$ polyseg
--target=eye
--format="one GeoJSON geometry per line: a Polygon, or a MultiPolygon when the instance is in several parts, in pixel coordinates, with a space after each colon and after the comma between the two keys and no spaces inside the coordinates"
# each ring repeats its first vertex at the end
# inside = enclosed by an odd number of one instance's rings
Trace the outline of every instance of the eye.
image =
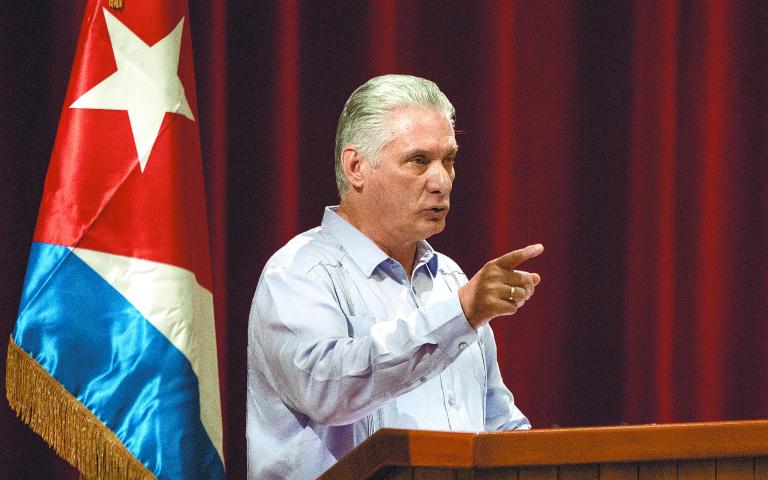
{"type": "Polygon", "coordinates": [[[411,159],[413,162],[419,165],[427,165],[429,162],[425,157],[421,156],[416,156],[411,159]]]}

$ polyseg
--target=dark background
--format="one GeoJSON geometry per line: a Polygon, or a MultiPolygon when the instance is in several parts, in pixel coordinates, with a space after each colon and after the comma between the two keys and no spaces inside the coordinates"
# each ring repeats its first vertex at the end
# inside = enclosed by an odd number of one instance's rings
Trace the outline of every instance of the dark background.
{"type": "MultiPolygon", "coordinates": [[[[502,371],[520,406],[536,427],[761,418],[768,414],[768,350],[766,300],[768,296],[768,47],[768,6],[762,1],[603,2],[599,1],[461,2],[456,1],[214,2],[194,0],[190,6],[213,260],[227,465],[230,478],[245,478],[245,362],[247,312],[260,271],[267,258],[290,237],[319,223],[324,205],[337,203],[333,173],[333,146],[337,116],[351,91],[373,75],[396,72],[420,75],[435,81],[455,104],[461,149],[448,228],[430,243],[458,261],[470,276],[488,259],[532,242],[544,243],[546,252],[526,266],[544,277],[535,297],[517,316],[494,320],[502,371]]],[[[0,15],[0,310],[0,338],[8,338],[15,322],[25,267],[85,2],[16,2],[0,15]]],[[[5,405],[0,405],[0,479],[77,478],[5,405]]],[[[0,355],[4,367],[6,342],[0,339],[0,355]]]]}

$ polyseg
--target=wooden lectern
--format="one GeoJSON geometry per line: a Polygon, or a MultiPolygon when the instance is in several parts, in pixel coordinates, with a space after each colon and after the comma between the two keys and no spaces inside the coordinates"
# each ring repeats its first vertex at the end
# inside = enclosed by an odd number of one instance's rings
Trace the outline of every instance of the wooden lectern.
{"type": "Polygon", "coordinates": [[[382,429],[356,448],[323,475],[322,480],[396,479],[401,480],[470,480],[493,479],[540,480],[768,480],[768,421],[728,422],[552,429],[490,433],[467,433],[382,429]]]}

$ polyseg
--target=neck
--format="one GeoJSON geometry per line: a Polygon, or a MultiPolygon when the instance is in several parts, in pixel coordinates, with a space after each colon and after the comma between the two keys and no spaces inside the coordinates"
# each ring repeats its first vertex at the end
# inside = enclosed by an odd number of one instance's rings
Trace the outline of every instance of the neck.
{"type": "Polygon", "coordinates": [[[344,219],[370,239],[390,257],[401,264],[405,271],[408,279],[410,279],[415,261],[415,256],[418,242],[406,242],[398,241],[389,233],[374,222],[370,222],[370,217],[343,200],[342,200],[337,212],[344,219]]]}

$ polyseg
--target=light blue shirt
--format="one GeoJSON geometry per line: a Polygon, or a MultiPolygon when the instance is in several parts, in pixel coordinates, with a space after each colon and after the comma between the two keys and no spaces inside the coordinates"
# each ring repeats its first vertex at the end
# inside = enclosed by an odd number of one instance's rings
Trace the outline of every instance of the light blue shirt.
{"type": "Polygon", "coordinates": [[[268,261],[259,280],[249,317],[247,421],[248,479],[306,479],[315,478],[381,427],[462,431],[487,431],[531,428],[527,419],[515,405],[511,392],[505,386],[499,372],[494,336],[489,325],[476,330],[468,323],[459,303],[458,290],[468,279],[451,259],[433,250],[425,240],[418,247],[410,280],[400,264],[387,256],[377,245],[328,207],[321,225],[294,238],[268,261]]]}

